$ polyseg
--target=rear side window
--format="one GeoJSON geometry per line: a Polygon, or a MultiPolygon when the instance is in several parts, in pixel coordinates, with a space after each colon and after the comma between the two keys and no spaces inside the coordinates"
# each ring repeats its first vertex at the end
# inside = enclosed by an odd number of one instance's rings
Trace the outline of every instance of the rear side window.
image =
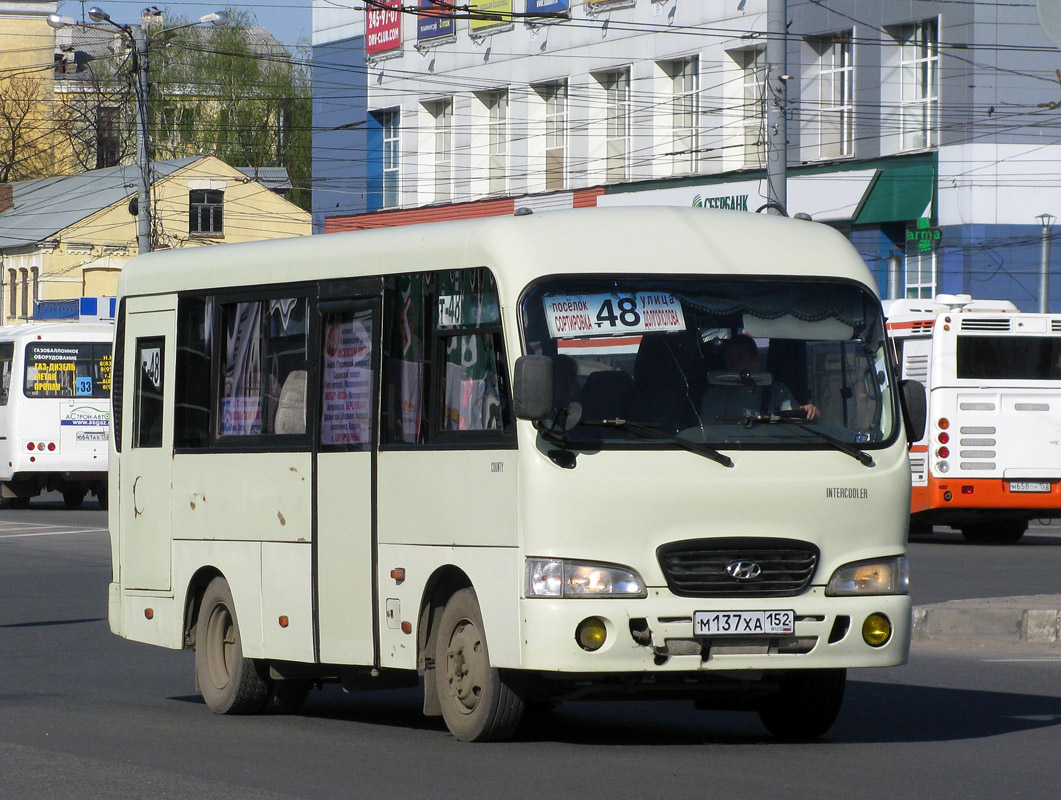
{"type": "Polygon", "coordinates": [[[0,343],[0,405],[7,405],[10,389],[14,346],[12,342],[0,343]]]}

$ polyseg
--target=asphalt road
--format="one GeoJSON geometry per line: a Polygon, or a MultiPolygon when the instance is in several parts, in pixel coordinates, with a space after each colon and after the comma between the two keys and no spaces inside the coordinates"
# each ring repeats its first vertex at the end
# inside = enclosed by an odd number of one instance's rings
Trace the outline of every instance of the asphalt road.
{"type": "MultiPolygon", "coordinates": [[[[917,646],[907,667],[851,672],[845,707],[826,741],[799,745],[775,743],[752,714],[695,711],[689,702],[570,703],[530,721],[514,742],[474,746],[455,741],[438,721],[422,718],[416,691],[345,695],[333,687],[314,694],[299,716],[220,717],[210,714],[195,693],[191,655],[120,640],[107,632],[105,589],[109,574],[109,545],[103,512],[37,508],[24,512],[0,511],[0,800],[179,798],[522,798],[582,796],[613,799],[676,796],[703,798],[899,797],[906,798],[1053,798],[1058,796],[1056,755],[1061,749],[1061,648],[1025,646],[1009,650],[917,646]]],[[[968,546],[946,533],[916,541],[911,548],[916,603],[962,596],[1056,592],[1061,563],[1061,531],[1046,529],[1011,547],[968,546]]]]}

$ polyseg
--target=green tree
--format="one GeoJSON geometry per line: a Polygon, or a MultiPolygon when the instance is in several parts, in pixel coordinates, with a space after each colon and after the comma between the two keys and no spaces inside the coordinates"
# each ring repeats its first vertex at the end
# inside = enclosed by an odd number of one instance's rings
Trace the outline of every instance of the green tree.
{"type": "Polygon", "coordinates": [[[168,32],[164,29],[183,25],[183,20],[167,18],[163,25],[148,25],[151,90],[149,127],[154,158],[161,160],[208,152],[237,167],[285,166],[295,188],[290,199],[308,209],[311,149],[309,75],[304,61],[294,58],[263,28],[257,26],[251,13],[230,10],[231,25],[223,28],[196,26],[168,32]]]}

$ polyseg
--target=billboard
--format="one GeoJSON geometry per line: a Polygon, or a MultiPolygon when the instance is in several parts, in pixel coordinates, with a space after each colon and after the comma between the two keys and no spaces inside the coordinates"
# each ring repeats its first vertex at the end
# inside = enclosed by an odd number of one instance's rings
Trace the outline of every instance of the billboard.
{"type": "Polygon", "coordinates": [[[441,5],[434,0],[417,0],[420,10],[417,14],[417,44],[435,43],[454,38],[456,28],[453,16],[453,6],[447,3],[441,5]]]}
{"type": "Polygon", "coordinates": [[[373,3],[366,5],[365,48],[368,58],[400,53],[402,44],[401,29],[402,19],[401,0],[373,0],[373,3]]]}
{"type": "Polygon", "coordinates": [[[470,9],[471,18],[470,23],[470,31],[472,35],[487,33],[500,29],[506,29],[512,26],[512,0],[471,0],[470,9]]]}
{"type": "Polygon", "coordinates": [[[526,5],[526,13],[529,14],[561,13],[569,11],[570,5],[570,0],[527,0],[526,5]]]}

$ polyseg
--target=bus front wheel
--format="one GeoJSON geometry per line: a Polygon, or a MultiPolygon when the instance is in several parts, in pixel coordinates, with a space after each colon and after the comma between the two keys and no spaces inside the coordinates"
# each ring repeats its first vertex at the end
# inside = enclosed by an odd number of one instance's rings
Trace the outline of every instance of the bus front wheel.
{"type": "Polygon", "coordinates": [[[260,673],[254,661],[243,656],[239,627],[229,586],[224,578],[216,577],[208,585],[202,599],[196,625],[195,665],[197,682],[206,705],[216,714],[254,714],[263,710],[270,695],[270,684],[260,673]]]}
{"type": "Polygon", "coordinates": [[[480,607],[474,589],[466,588],[455,593],[446,604],[440,621],[436,644],[434,675],[443,718],[454,737],[463,741],[493,741],[505,739],[513,734],[521,721],[524,710],[523,682],[518,674],[491,667],[480,607]]]}
{"type": "Polygon", "coordinates": [[[846,669],[817,669],[793,671],[781,677],[778,690],[764,699],[759,709],[760,720],[773,735],[786,740],[807,740],[821,737],[830,729],[839,713],[842,704],[846,682],[846,669]]]}

